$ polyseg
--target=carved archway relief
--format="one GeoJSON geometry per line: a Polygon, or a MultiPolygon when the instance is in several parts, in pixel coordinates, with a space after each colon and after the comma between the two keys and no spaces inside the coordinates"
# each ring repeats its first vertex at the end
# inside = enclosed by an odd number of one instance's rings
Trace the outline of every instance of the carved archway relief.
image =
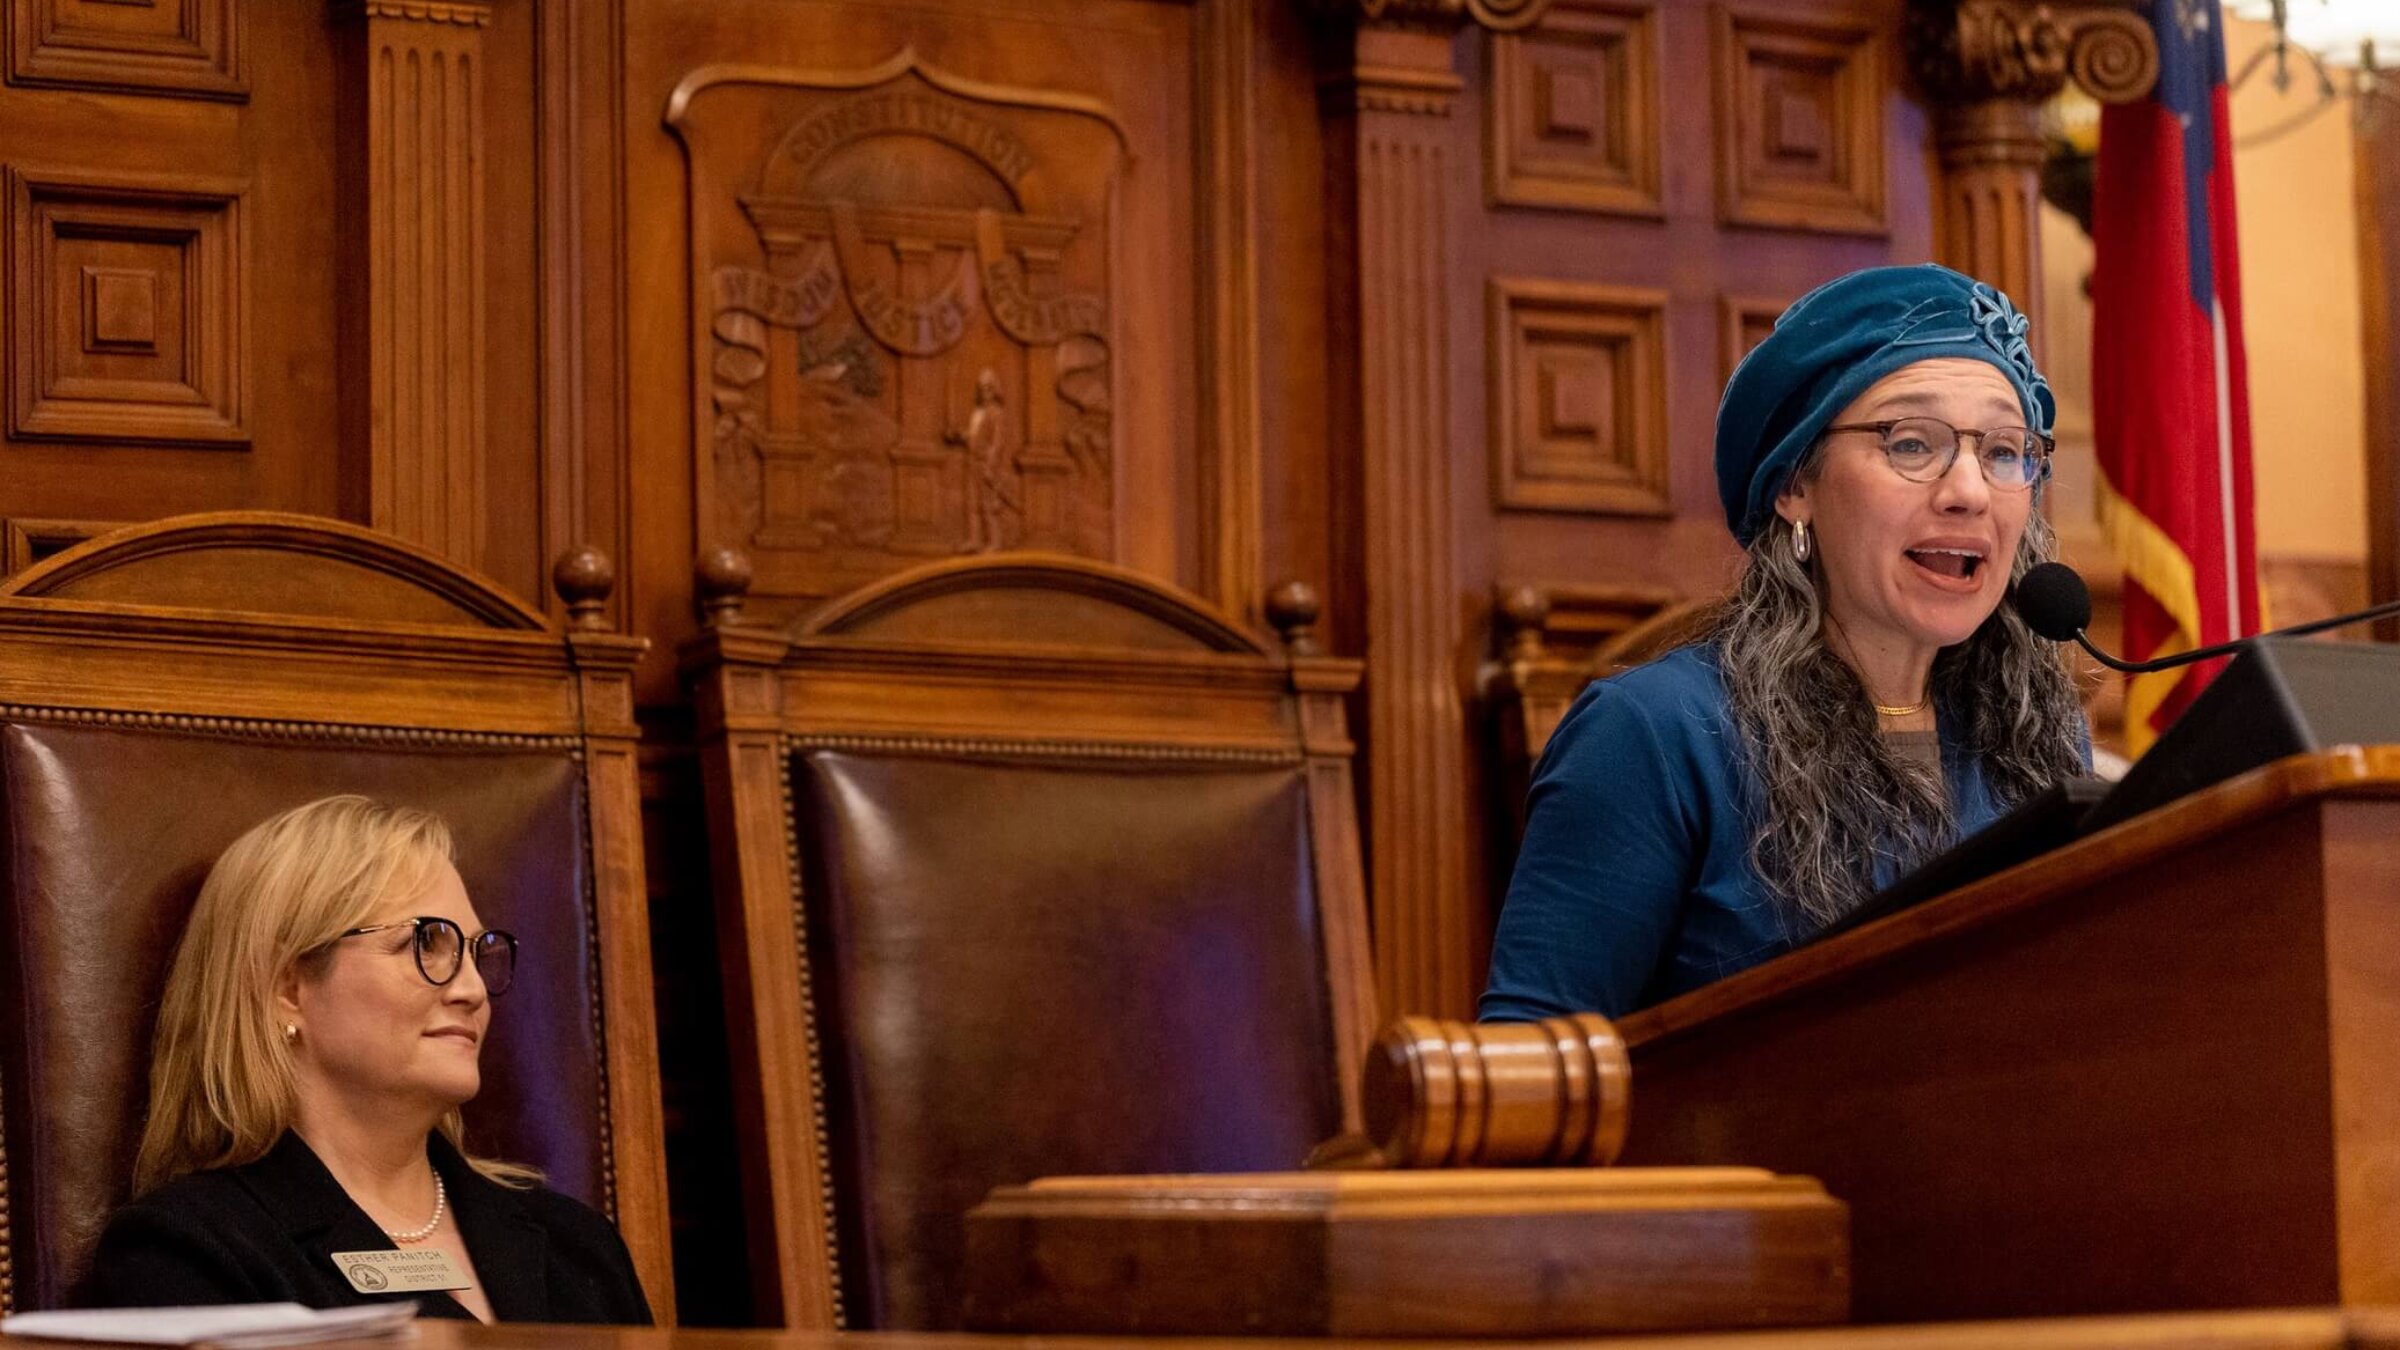
{"type": "Polygon", "coordinates": [[[1076,99],[981,85],[926,67],[906,54],[871,70],[817,73],[723,68],[690,76],[669,103],[669,123],[684,140],[692,179],[696,434],[703,438],[696,524],[702,539],[741,546],[758,564],[757,594],[807,598],[835,593],[932,557],[1026,547],[1106,558],[1113,555],[1112,285],[1116,184],[1127,154],[1123,129],[1104,108],[1076,99]]]}

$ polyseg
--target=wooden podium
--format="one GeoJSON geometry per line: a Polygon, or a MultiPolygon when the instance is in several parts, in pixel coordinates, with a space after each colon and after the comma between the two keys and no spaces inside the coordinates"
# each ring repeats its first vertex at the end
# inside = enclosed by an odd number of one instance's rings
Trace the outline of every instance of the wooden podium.
{"type": "Polygon", "coordinates": [[[1909,911],[1790,955],[1617,1023],[1635,1066],[1627,1165],[1739,1163],[1816,1177],[1853,1208],[1853,1316],[1875,1321],[2296,1304],[2400,1302],[2400,746],[2294,756],[1909,911]]]}

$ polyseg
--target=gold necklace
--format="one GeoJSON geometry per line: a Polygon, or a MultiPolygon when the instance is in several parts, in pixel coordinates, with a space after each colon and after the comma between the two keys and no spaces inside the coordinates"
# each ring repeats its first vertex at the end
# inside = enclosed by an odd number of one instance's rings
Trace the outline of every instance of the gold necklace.
{"type": "Polygon", "coordinates": [[[1874,704],[1876,712],[1883,717],[1898,718],[1913,716],[1923,712],[1930,706],[1930,696],[1914,705],[1901,707],[1895,707],[1879,704],[1874,704]]]}

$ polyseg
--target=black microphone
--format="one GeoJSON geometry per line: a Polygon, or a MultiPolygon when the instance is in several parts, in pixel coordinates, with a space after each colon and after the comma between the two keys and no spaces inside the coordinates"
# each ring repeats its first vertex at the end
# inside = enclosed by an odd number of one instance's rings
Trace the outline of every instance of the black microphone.
{"type": "Polygon", "coordinates": [[[2054,642],[2074,641],[2101,664],[2121,672],[2135,674],[2162,671],[2244,650],[2262,638],[2296,637],[2394,615],[2400,615],[2400,601],[2142,662],[2126,662],[2096,647],[2085,634],[2093,613],[2088,587],[2079,574],[2066,564],[2054,561],[2035,565],[2017,583],[2010,600],[2033,633],[2054,642]]]}

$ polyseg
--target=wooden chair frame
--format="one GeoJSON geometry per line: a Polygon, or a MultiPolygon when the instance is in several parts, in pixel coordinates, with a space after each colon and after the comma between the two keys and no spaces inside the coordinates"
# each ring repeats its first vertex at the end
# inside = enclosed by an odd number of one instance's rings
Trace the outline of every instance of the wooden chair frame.
{"type": "MultiPolygon", "coordinates": [[[[496,584],[389,536],[327,519],[259,511],[179,517],[118,531],[80,544],[0,584],[0,704],[32,716],[93,724],[236,732],[332,742],[567,747],[580,754],[586,782],[592,899],[598,927],[609,1204],[653,1305],[667,1322],[674,1306],[632,696],[632,671],[647,641],[600,630],[611,577],[606,561],[589,549],[563,559],[556,577],[573,619],[564,631],[496,584]]],[[[0,1307],[12,1296],[7,1158],[0,1156],[0,1307]]]]}
{"type": "Polygon", "coordinates": [[[796,882],[801,866],[788,771],[794,749],[825,745],[945,745],[992,753],[1079,753],[1165,759],[1286,757],[1304,769],[1344,1130],[1359,1129],[1359,1069],[1376,1028],[1345,699],[1359,681],[1358,663],[1313,655],[1314,595],[1286,586],[1274,606],[1287,648],[1280,652],[1186,594],[1119,568],[1068,557],[1021,554],[937,563],[898,575],[834,602],[785,632],[740,623],[748,566],[736,554],[703,558],[698,585],[710,622],[681,658],[697,715],[709,818],[731,1054],[759,1318],[793,1328],[836,1328],[843,1323],[819,1046],[796,882]],[[1064,603],[1100,606],[1153,627],[1144,645],[1033,645],[994,632],[892,635],[916,607],[969,597],[979,591],[1054,592],[1064,603]],[[1072,727],[1067,743],[1038,727],[1072,727]]]}

